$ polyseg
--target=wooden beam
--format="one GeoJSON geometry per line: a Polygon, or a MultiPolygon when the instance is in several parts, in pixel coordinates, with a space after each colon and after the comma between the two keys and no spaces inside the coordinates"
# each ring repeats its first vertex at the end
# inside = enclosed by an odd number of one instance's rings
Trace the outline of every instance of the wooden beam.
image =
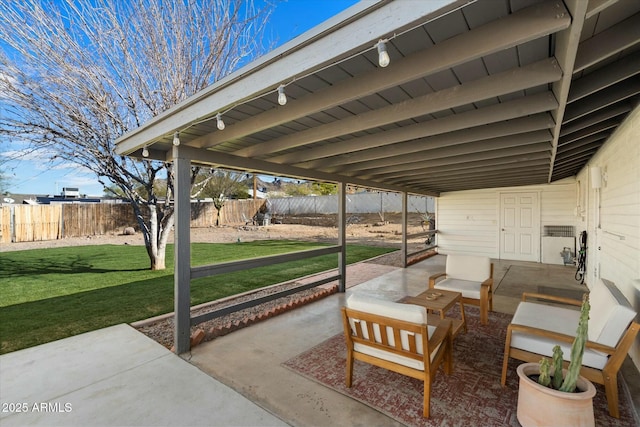
{"type": "Polygon", "coordinates": [[[605,9],[614,5],[619,1],[617,0],[589,0],[586,15],[586,20],[601,12],[605,10],[605,9]]]}
{"type": "Polygon", "coordinates": [[[552,145],[548,142],[528,145],[497,150],[478,152],[471,154],[466,154],[458,156],[454,156],[431,160],[427,162],[423,161],[407,163],[383,168],[378,168],[367,170],[358,170],[357,175],[362,179],[380,179],[380,177],[392,172],[400,172],[422,167],[427,168],[432,165],[437,165],[462,163],[479,160],[486,160],[503,157],[512,156],[522,156],[523,160],[527,160],[526,155],[533,153],[550,151],[552,145]]]}
{"type": "Polygon", "coordinates": [[[116,140],[116,154],[128,154],[143,146],[160,140],[163,136],[172,134],[228,108],[269,91],[276,91],[279,84],[293,80],[314,70],[320,69],[358,51],[365,49],[373,49],[373,43],[381,38],[386,38],[400,29],[412,27],[429,18],[436,12],[441,13],[458,6],[447,0],[434,0],[416,3],[380,1],[376,2],[359,2],[344,12],[313,28],[291,42],[285,44],[217,82],[116,140]]]}
{"type": "MultiPolygon", "coordinates": [[[[274,164],[263,160],[240,157],[231,154],[202,149],[181,145],[181,155],[191,160],[194,164],[207,165],[213,165],[242,171],[249,170],[260,173],[280,175],[294,178],[311,179],[320,181],[337,183],[341,182],[350,183],[358,186],[397,192],[406,191],[406,189],[393,186],[387,186],[382,183],[367,180],[363,180],[356,177],[343,176],[327,173],[320,171],[298,168],[293,166],[274,164]]],[[[165,161],[169,162],[173,161],[173,152],[168,152],[165,161]]],[[[415,192],[418,194],[437,197],[438,193],[427,193],[415,192]]]]}
{"type": "Polygon", "coordinates": [[[556,57],[564,72],[563,78],[556,82],[552,86],[552,90],[559,103],[558,109],[552,112],[556,125],[553,131],[553,136],[551,154],[552,161],[549,173],[549,183],[552,175],[553,162],[562,125],[573,74],[575,66],[575,57],[580,43],[580,39],[584,25],[588,2],[581,0],[565,0],[565,3],[571,15],[572,19],[571,25],[565,30],[560,32],[556,35],[554,56],[556,57]]]}
{"type": "Polygon", "coordinates": [[[633,106],[629,103],[619,103],[604,109],[596,111],[595,113],[585,116],[580,120],[574,121],[562,127],[562,131],[560,135],[560,138],[571,133],[575,132],[601,122],[627,113],[632,110],[633,106]]]}
{"type": "Polygon", "coordinates": [[[559,80],[562,76],[562,71],[554,58],[547,58],[541,61],[519,68],[488,76],[474,81],[378,109],[298,132],[238,150],[234,154],[248,157],[261,156],[348,134],[397,122],[502,95],[512,93],[559,80]]]}
{"type": "Polygon", "coordinates": [[[597,63],[639,43],[640,41],[640,12],[582,42],[576,55],[574,73],[581,71],[597,63]]]}
{"type": "Polygon", "coordinates": [[[484,176],[487,172],[498,176],[504,176],[511,175],[515,173],[528,173],[531,171],[538,171],[543,170],[548,173],[549,166],[548,161],[535,160],[527,162],[526,168],[519,162],[510,163],[497,168],[477,167],[472,168],[468,167],[461,168],[453,172],[449,172],[445,174],[432,172],[429,168],[427,173],[420,174],[404,181],[405,184],[419,181],[420,180],[430,180],[444,178],[470,177],[474,179],[480,176],[484,176]]]}
{"type": "Polygon", "coordinates": [[[394,150],[398,148],[397,143],[429,137],[440,136],[449,132],[466,130],[481,131],[490,126],[495,126],[494,130],[503,129],[505,133],[512,127],[515,134],[517,129],[530,130],[553,127],[554,123],[550,115],[545,112],[557,107],[557,103],[552,94],[548,92],[525,97],[506,102],[437,119],[359,137],[350,140],[330,144],[269,158],[271,162],[294,164],[301,167],[320,167],[327,164],[324,158],[341,156],[345,160],[366,150],[378,149],[386,154],[389,145],[394,145],[394,150]],[[521,116],[530,116],[525,118],[521,116]]]}
{"type": "Polygon", "coordinates": [[[509,174],[489,171],[485,174],[471,174],[452,177],[448,176],[432,178],[427,181],[428,185],[462,184],[471,180],[478,182],[493,184],[494,182],[507,181],[514,179],[527,179],[533,177],[546,178],[548,174],[548,168],[543,167],[526,171],[520,170],[509,174]]]}
{"type": "Polygon", "coordinates": [[[395,149],[385,157],[369,161],[355,162],[348,164],[338,164],[331,168],[325,168],[325,170],[335,173],[340,173],[349,169],[364,170],[368,170],[380,168],[386,169],[390,166],[399,165],[406,165],[418,162],[424,162],[427,164],[433,160],[437,159],[460,156],[480,152],[492,151],[549,141],[551,141],[552,136],[549,130],[540,130],[531,132],[514,135],[510,135],[493,138],[489,138],[485,140],[473,140],[471,142],[444,146],[436,148],[425,147],[425,149],[419,151],[396,155],[395,149]]]}
{"type": "Polygon", "coordinates": [[[574,102],[610,86],[632,77],[640,73],[640,50],[612,64],[594,71],[583,77],[572,82],[571,88],[568,99],[568,103],[574,102]]]}
{"type": "MultiPolygon", "coordinates": [[[[446,165],[409,170],[405,175],[409,178],[413,176],[428,177],[440,175],[447,175],[459,173],[461,171],[469,171],[475,173],[481,173],[487,169],[498,170],[504,170],[516,168],[522,169],[526,169],[530,167],[544,166],[549,167],[548,155],[537,159],[525,161],[520,161],[516,158],[507,157],[485,161],[466,162],[462,168],[459,164],[446,165]]],[[[395,183],[395,178],[387,177],[391,183],[395,183]]],[[[397,175],[397,178],[402,178],[402,175],[397,175]]]]}
{"type": "Polygon", "coordinates": [[[441,42],[434,46],[402,59],[394,60],[392,66],[384,69],[377,68],[360,76],[342,81],[330,87],[289,103],[283,108],[276,108],[229,126],[222,132],[214,132],[191,142],[196,147],[210,147],[300,118],[318,111],[324,110],[422,77],[440,72],[455,66],[556,32],[569,27],[570,17],[563,5],[553,0],[516,11],[512,14],[441,42]]]}
{"type": "Polygon", "coordinates": [[[395,185],[397,182],[405,180],[408,181],[413,177],[418,176],[427,176],[431,173],[447,174],[466,168],[498,168],[505,166],[516,164],[522,164],[523,168],[538,165],[544,161],[549,167],[549,162],[550,156],[548,152],[543,151],[541,152],[527,155],[528,159],[523,159],[519,153],[515,155],[502,157],[498,158],[473,160],[462,163],[444,163],[433,165],[434,161],[420,167],[416,167],[403,171],[388,173],[376,179],[383,179],[384,181],[395,185]]]}
{"type": "Polygon", "coordinates": [[[611,133],[595,135],[586,139],[579,144],[573,145],[564,150],[559,150],[556,157],[557,164],[565,160],[572,160],[583,153],[594,153],[611,134],[611,133]]]}
{"type": "MultiPolygon", "coordinates": [[[[375,147],[367,150],[363,150],[312,162],[305,163],[303,166],[324,169],[338,167],[344,168],[351,164],[383,159],[398,156],[412,154],[421,154],[427,151],[496,138],[514,136],[530,132],[552,128],[554,124],[547,113],[541,113],[537,115],[470,128],[427,138],[423,138],[395,144],[391,146],[375,147]]],[[[428,129],[430,122],[420,124],[428,129]]],[[[547,131],[548,137],[552,135],[547,131]]]]}
{"type": "Polygon", "coordinates": [[[599,110],[604,109],[614,104],[634,96],[640,93],[640,79],[629,79],[631,80],[621,82],[609,88],[605,91],[598,92],[577,102],[573,103],[568,106],[564,119],[564,124],[589,115],[599,110]]]}
{"type": "Polygon", "coordinates": [[[604,132],[611,133],[619,126],[621,120],[612,119],[594,124],[591,126],[583,128],[573,133],[561,137],[558,143],[558,147],[562,147],[564,145],[571,144],[582,139],[595,134],[604,132]]]}
{"type": "Polygon", "coordinates": [[[478,189],[484,189],[519,186],[530,185],[536,185],[547,184],[546,179],[538,177],[530,177],[516,180],[504,181],[497,181],[495,180],[487,182],[473,181],[466,185],[463,183],[454,183],[442,185],[430,185],[426,184],[422,187],[443,192],[447,192],[462,191],[478,189]]]}
{"type": "MultiPolygon", "coordinates": [[[[556,165],[559,169],[559,171],[564,170],[573,169],[577,169],[582,168],[587,161],[591,158],[595,151],[591,152],[584,153],[580,155],[562,159],[558,161],[556,165]]],[[[600,142],[604,144],[604,141],[600,142]]],[[[554,169],[554,175],[555,173],[555,167],[554,169]]]]}

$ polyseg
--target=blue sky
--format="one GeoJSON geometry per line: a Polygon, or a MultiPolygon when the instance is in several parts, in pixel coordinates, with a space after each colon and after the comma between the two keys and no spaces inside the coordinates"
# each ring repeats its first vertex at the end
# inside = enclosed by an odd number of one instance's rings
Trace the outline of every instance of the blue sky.
{"type": "MultiPolygon", "coordinates": [[[[60,194],[63,187],[78,187],[83,194],[98,196],[103,194],[103,189],[93,174],[75,165],[71,164],[53,167],[42,158],[43,153],[23,156],[19,159],[13,159],[16,153],[11,151],[11,147],[0,147],[0,169],[8,178],[8,192],[14,194],[60,194]]],[[[278,46],[292,39],[326,20],[357,3],[357,0],[281,0],[276,5],[265,33],[267,37],[266,43],[270,45],[270,38],[278,46]]]]}

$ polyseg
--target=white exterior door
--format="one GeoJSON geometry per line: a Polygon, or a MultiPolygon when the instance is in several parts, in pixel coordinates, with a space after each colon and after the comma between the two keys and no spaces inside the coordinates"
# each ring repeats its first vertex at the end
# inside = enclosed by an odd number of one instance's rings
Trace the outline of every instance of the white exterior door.
{"type": "Polygon", "coordinates": [[[526,193],[501,193],[500,204],[501,209],[500,230],[500,259],[527,261],[539,262],[540,230],[538,193],[534,192],[526,193]]]}

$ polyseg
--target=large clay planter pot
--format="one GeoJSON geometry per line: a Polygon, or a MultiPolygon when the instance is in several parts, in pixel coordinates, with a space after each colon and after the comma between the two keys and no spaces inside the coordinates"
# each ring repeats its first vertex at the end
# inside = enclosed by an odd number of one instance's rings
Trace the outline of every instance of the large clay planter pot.
{"type": "Polygon", "coordinates": [[[523,427],[542,426],[571,426],[575,427],[584,426],[595,426],[593,406],[593,398],[596,392],[594,385],[584,377],[580,376],[577,383],[578,392],[573,393],[563,392],[542,386],[528,377],[528,375],[539,375],[539,363],[525,363],[518,366],[517,371],[519,378],[519,390],[517,412],[517,419],[523,427]]]}

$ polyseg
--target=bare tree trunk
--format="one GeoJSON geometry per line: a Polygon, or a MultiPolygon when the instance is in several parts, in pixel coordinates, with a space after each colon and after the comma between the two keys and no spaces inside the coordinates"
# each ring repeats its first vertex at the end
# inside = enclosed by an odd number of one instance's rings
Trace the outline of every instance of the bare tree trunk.
{"type": "Polygon", "coordinates": [[[254,9],[253,0],[143,1],[97,0],[91,2],[28,0],[0,0],[0,111],[0,136],[4,144],[11,144],[25,155],[40,151],[53,165],[71,162],[93,171],[108,192],[130,200],[144,238],[152,270],[164,269],[166,245],[174,223],[172,207],[157,201],[165,196],[168,204],[172,187],[171,163],[142,161],[114,155],[114,143],[116,138],[156,116],[235,70],[242,62],[261,51],[260,40],[272,6],[267,1],[263,9],[254,9]]]}

